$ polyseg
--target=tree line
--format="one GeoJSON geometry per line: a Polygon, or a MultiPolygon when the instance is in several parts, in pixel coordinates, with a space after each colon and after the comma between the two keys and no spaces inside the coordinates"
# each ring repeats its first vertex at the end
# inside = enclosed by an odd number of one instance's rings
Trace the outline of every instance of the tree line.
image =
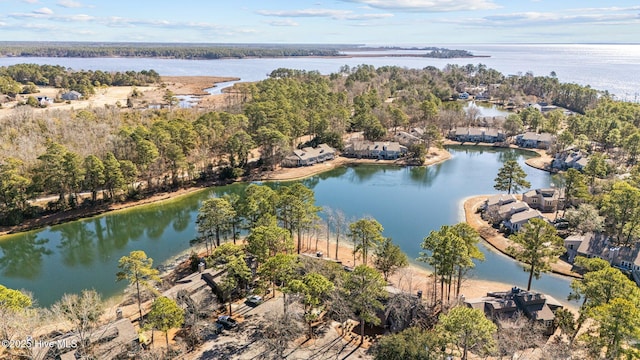
{"type": "Polygon", "coordinates": [[[79,57],[83,58],[106,57],[135,57],[158,58],[191,59],[210,59],[260,57],[322,56],[339,56],[341,52],[334,46],[266,46],[198,44],[191,45],[183,44],[141,44],[129,45],[125,44],[79,43],[41,43],[1,42],[0,47],[0,55],[16,57],[79,57]]]}
{"type": "Polygon", "coordinates": [[[31,93],[37,92],[37,86],[47,86],[76,91],[87,97],[95,93],[95,88],[102,86],[141,86],[160,83],[160,76],[156,71],[152,70],[117,72],[110,72],[86,70],[72,70],[59,65],[18,64],[0,67],[0,93],[14,97],[18,94],[31,93]]]}

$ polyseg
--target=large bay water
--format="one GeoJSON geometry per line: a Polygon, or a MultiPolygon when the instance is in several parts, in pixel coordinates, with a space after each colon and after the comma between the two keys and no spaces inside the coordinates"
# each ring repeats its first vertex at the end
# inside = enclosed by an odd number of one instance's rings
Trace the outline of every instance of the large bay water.
{"type": "Polygon", "coordinates": [[[640,81],[640,44],[502,44],[498,45],[434,44],[446,48],[470,50],[473,54],[489,57],[450,59],[421,58],[417,57],[390,57],[388,52],[382,52],[379,57],[299,58],[283,58],[273,59],[263,58],[241,59],[204,60],[147,59],[143,58],[28,58],[16,57],[0,58],[0,67],[21,63],[28,63],[60,65],[74,69],[113,71],[142,70],[154,69],[162,75],[225,76],[239,77],[244,81],[255,81],[264,79],[274,70],[281,67],[304,70],[316,70],[323,74],[338,72],[342,65],[355,66],[361,64],[369,64],[377,67],[389,65],[421,69],[431,65],[442,69],[448,64],[464,65],[469,64],[484,64],[507,75],[530,72],[536,75],[545,76],[554,71],[560,81],[588,85],[595,89],[608,91],[620,99],[628,101],[640,101],[639,87],[640,81]]]}
{"type": "MultiPolygon", "coordinates": [[[[241,192],[246,184],[240,184],[210,188],[178,199],[106,214],[101,216],[0,238],[0,283],[10,288],[25,289],[33,292],[41,305],[50,305],[65,293],[78,292],[86,288],[94,288],[106,296],[119,295],[127,284],[115,282],[118,259],[133,250],[144,250],[158,265],[189,249],[189,241],[196,236],[195,220],[200,202],[208,197],[228,192],[241,192]]],[[[493,179],[505,160],[515,158],[522,164],[533,187],[548,187],[553,179],[548,173],[530,168],[523,163],[528,153],[518,151],[480,147],[451,147],[452,159],[430,167],[401,167],[378,165],[365,165],[339,168],[301,181],[315,191],[317,205],[343,210],[349,218],[354,219],[367,215],[375,217],[385,228],[384,235],[393,238],[413,260],[418,256],[422,239],[431,231],[445,224],[454,224],[462,220],[461,201],[471,195],[495,193],[493,179]]],[[[517,263],[483,245],[486,261],[479,264],[470,277],[497,281],[520,286],[526,286],[527,275],[517,263]]],[[[555,275],[547,275],[533,284],[535,289],[552,295],[559,299],[565,299],[569,292],[569,280],[555,275]]]]}

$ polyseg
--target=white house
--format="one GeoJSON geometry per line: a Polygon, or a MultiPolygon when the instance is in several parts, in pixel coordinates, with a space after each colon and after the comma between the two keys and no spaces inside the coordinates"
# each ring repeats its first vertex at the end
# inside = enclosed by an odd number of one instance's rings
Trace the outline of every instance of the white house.
{"type": "Polygon", "coordinates": [[[53,104],[53,99],[50,98],[46,96],[39,96],[41,97],[37,97],[37,102],[38,100],[39,105],[44,107],[53,104]]]}

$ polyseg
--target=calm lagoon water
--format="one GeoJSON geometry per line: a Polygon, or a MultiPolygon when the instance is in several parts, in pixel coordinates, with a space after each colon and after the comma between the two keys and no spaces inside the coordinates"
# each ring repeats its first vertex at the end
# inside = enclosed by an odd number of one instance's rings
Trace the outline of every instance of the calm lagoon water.
{"type": "MultiPolygon", "coordinates": [[[[244,184],[235,185],[207,190],[173,201],[128,210],[0,239],[0,283],[11,288],[23,288],[33,292],[42,305],[49,305],[67,292],[78,292],[85,288],[95,288],[105,296],[118,295],[126,285],[114,282],[118,259],[133,250],[142,249],[159,264],[189,249],[188,241],[195,237],[195,218],[200,201],[214,194],[242,190],[244,184]]],[[[162,75],[199,75],[240,77],[244,81],[264,80],[273,70],[281,67],[328,73],[336,72],[344,65],[370,64],[377,67],[391,65],[412,68],[436,67],[442,69],[448,64],[484,64],[505,74],[531,73],[543,76],[555,72],[560,81],[586,85],[615,94],[617,98],[629,101],[639,101],[640,67],[640,45],[523,44],[519,45],[432,44],[438,46],[466,50],[489,57],[457,59],[442,59],[382,56],[376,57],[188,60],[124,58],[0,58],[0,66],[24,63],[60,65],[74,69],[117,71],[154,69],[162,75]]],[[[428,168],[413,167],[363,166],[337,169],[302,181],[315,190],[318,205],[342,209],[351,217],[373,215],[385,226],[385,235],[393,238],[413,258],[418,256],[420,240],[430,231],[460,221],[460,203],[466,196],[493,193],[493,180],[504,159],[514,156],[522,162],[525,154],[491,149],[452,148],[453,160],[428,168]]],[[[518,264],[503,256],[492,252],[488,248],[484,251],[488,261],[479,264],[472,276],[524,286],[527,277],[518,264]]],[[[532,286],[563,300],[569,292],[569,280],[554,276],[545,276],[532,286]]],[[[546,173],[525,167],[533,187],[548,186],[553,179],[546,173]]],[[[484,115],[488,111],[498,110],[481,108],[484,115]]]]}
{"type": "MultiPolygon", "coordinates": [[[[93,218],[55,226],[22,234],[7,236],[0,239],[0,284],[12,288],[23,288],[33,292],[41,305],[50,305],[66,292],[78,292],[86,288],[94,288],[106,296],[119,295],[127,284],[114,282],[118,259],[133,250],[144,250],[158,265],[189,249],[189,241],[196,236],[195,221],[200,202],[211,196],[228,192],[240,192],[247,184],[235,184],[228,186],[211,188],[174,200],[107,214],[93,218]]],[[[403,167],[368,165],[340,168],[303,180],[304,184],[315,191],[317,205],[343,210],[348,217],[354,219],[367,215],[375,217],[385,228],[384,235],[393,238],[413,260],[418,256],[421,241],[428,233],[444,224],[453,224],[461,221],[461,201],[467,196],[495,193],[492,181],[505,160],[516,158],[526,171],[533,187],[547,187],[554,181],[548,173],[530,168],[523,163],[528,153],[518,151],[476,147],[451,147],[452,159],[431,167],[403,167]]],[[[471,277],[498,281],[520,286],[526,286],[527,275],[516,262],[483,246],[486,261],[478,264],[471,277]]],[[[550,294],[559,299],[565,299],[569,292],[569,280],[556,276],[545,275],[542,279],[534,282],[534,289],[550,294]]]]}

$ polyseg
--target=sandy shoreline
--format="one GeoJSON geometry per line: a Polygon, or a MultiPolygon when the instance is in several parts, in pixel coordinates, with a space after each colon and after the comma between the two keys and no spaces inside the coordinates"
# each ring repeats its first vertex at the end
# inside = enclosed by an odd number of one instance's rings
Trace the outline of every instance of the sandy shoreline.
{"type": "MultiPolygon", "coordinates": [[[[45,227],[82,219],[89,218],[111,212],[173,199],[199,191],[203,191],[212,185],[203,185],[180,189],[172,192],[162,192],[141,200],[110,204],[90,209],[79,209],[67,211],[63,213],[56,213],[25,221],[21,225],[9,227],[0,227],[0,236],[25,232],[45,227]]],[[[339,157],[333,160],[311,166],[295,168],[280,168],[274,171],[264,172],[257,176],[240,181],[295,181],[319,174],[339,167],[360,164],[404,165],[390,160],[356,159],[339,157]]],[[[445,161],[450,158],[450,154],[444,149],[432,149],[424,167],[445,161]]]]}
{"type": "MultiPolygon", "coordinates": [[[[463,204],[465,219],[468,224],[478,231],[481,237],[495,249],[500,252],[508,256],[507,248],[513,243],[503,236],[503,235],[481,218],[480,214],[476,211],[485,201],[490,195],[480,195],[464,199],[463,204]]],[[[561,260],[552,265],[552,272],[557,274],[574,278],[581,278],[581,275],[572,271],[572,265],[561,260]]]]}
{"type": "MultiPolygon", "coordinates": [[[[18,231],[28,231],[38,228],[100,215],[106,213],[174,199],[200,191],[206,190],[209,186],[198,186],[167,193],[161,193],[139,201],[114,204],[105,207],[91,213],[64,213],[69,217],[44,217],[35,220],[30,224],[17,227],[0,229],[0,236],[18,231]]],[[[248,180],[253,181],[293,181],[316,175],[338,167],[361,164],[379,164],[405,166],[400,162],[369,159],[356,159],[339,157],[330,161],[312,166],[297,168],[283,168],[263,173],[258,177],[248,180]]],[[[461,200],[460,208],[460,221],[465,221],[475,228],[492,247],[505,254],[508,241],[504,237],[488,225],[475,213],[475,209],[483,203],[488,195],[480,195],[461,200]]],[[[389,279],[398,288],[411,292],[422,290],[425,295],[430,293],[431,289],[429,279],[430,271],[415,263],[415,259],[411,259],[412,264],[389,279]]],[[[487,292],[508,290],[514,285],[489,280],[467,279],[463,282],[462,292],[467,298],[484,296],[487,292]]],[[[444,149],[431,149],[425,167],[443,162],[450,158],[451,154],[444,149]]],[[[339,259],[346,266],[353,266],[352,246],[342,243],[339,250],[339,259]]],[[[580,275],[570,272],[571,266],[565,263],[559,263],[554,268],[554,272],[562,275],[575,277],[580,275]]],[[[318,250],[325,252],[327,244],[324,240],[318,240],[318,250]]],[[[173,257],[168,263],[174,262],[180,257],[192,250],[191,248],[173,257]]],[[[330,242],[329,246],[330,250],[329,254],[335,254],[335,244],[330,242]]],[[[315,249],[307,248],[306,251],[313,256],[315,253],[315,249]]]]}

